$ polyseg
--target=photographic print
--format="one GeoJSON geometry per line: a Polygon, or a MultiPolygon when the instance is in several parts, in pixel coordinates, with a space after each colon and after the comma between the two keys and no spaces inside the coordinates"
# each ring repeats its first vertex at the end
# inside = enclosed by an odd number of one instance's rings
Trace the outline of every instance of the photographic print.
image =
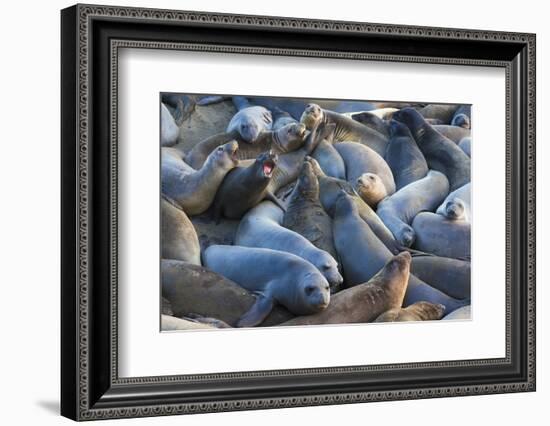
{"type": "Polygon", "coordinates": [[[160,101],[161,199],[161,255],[162,331],[230,328],[468,319],[470,315],[470,184],[471,105],[233,96],[162,93],[160,101]]]}

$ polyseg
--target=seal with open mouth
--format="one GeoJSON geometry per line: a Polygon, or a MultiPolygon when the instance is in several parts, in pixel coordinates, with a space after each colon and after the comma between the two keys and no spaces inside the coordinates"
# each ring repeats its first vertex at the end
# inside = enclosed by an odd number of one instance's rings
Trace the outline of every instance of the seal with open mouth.
{"type": "Polygon", "coordinates": [[[228,172],[239,164],[237,156],[238,148],[237,142],[233,141],[220,146],[211,152],[203,166],[198,171],[185,163],[179,150],[172,148],[162,147],[161,155],[162,192],[175,201],[190,216],[197,215],[207,210],[212,203],[217,190],[228,172]]]}
{"type": "Polygon", "coordinates": [[[272,201],[284,209],[280,202],[268,188],[270,182],[277,165],[278,155],[270,151],[260,154],[250,166],[246,167],[237,167],[227,174],[224,180],[217,191],[213,205],[213,215],[217,223],[222,216],[230,219],[241,219],[246,212],[263,200],[267,199],[272,201]]]}

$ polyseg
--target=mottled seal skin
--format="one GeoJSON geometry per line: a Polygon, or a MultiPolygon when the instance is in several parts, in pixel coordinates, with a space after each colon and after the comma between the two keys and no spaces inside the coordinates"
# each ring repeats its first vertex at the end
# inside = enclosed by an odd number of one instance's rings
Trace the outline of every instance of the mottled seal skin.
{"type": "Polygon", "coordinates": [[[462,259],[470,259],[471,253],[471,227],[469,222],[461,220],[450,220],[441,215],[428,212],[424,212],[417,215],[413,221],[412,226],[416,235],[415,248],[424,252],[446,257],[462,259]]]}
{"type": "MultiPolygon", "coordinates": [[[[393,255],[376,236],[367,224],[360,217],[356,206],[351,197],[346,194],[341,194],[336,202],[333,228],[335,245],[339,255],[344,274],[344,282],[346,287],[352,287],[366,282],[376,274],[393,255]]],[[[409,280],[404,302],[405,307],[419,301],[427,301],[433,303],[445,305],[447,313],[465,304],[465,302],[452,298],[427,284],[411,274],[409,280]]]]}
{"type": "Polygon", "coordinates": [[[391,258],[376,275],[367,282],[342,291],[333,296],[329,307],[323,311],[314,315],[298,317],[280,325],[282,326],[335,324],[346,323],[365,323],[370,322],[386,311],[400,308],[403,302],[409,277],[409,270],[411,258],[409,252],[403,252],[391,258]]]}
{"type": "MultiPolygon", "coordinates": [[[[256,302],[256,297],[247,290],[231,280],[204,267],[180,261],[162,259],[161,264],[161,276],[162,294],[170,303],[175,316],[216,318],[232,326],[236,325],[240,317],[250,310],[256,302]]],[[[276,306],[263,322],[262,326],[276,325],[295,317],[289,311],[280,306],[276,306]]]]}
{"type": "Polygon", "coordinates": [[[317,147],[311,155],[318,162],[320,167],[326,175],[340,179],[346,179],[346,170],[344,161],[338,152],[330,142],[324,139],[320,141],[317,147]]]}
{"type": "Polygon", "coordinates": [[[468,299],[471,295],[471,266],[470,262],[462,260],[437,256],[423,255],[425,256],[414,256],[411,265],[411,273],[415,274],[420,279],[450,296],[459,299],[468,299]]]}
{"type": "Polygon", "coordinates": [[[458,144],[461,139],[465,137],[470,137],[470,130],[465,128],[453,125],[433,125],[432,127],[441,134],[447,138],[458,144]]]}
{"type": "Polygon", "coordinates": [[[235,239],[235,245],[251,247],[265,248],[287,252],[303,258],[315,266],[323,275],[329,283],[332,293],[338,291],[343,282],[343,278],[339,272],[336,260],[327,252],[319,249],[303,236],[282,226],[284,212],[277,206],[269,201],[264,201],[249,211],[240,222],[235,239]]]}
{"type": "Polygon", "coordinates": [[[236,167],[238,163],[237,155],[238,144],[233,141],[218,147],[208,157],[206,162],[199,170],[195,170],[184,162],[179,151],[173,148],[161,148],[161,180],[162,192],[179,204],[186,213],[191,216],[199,214],[207,210],[213,202],[216,192],[229,171],[236,167]]]}
{"type": "Polygon", "coordinates": [[[259,294],[258,300],[250,310],[238,320],[237,327],[250,327],[261,324],[276,304],[280,304],[296,315],[310,315],[321,311],[329,305],[330,299],[330,290],[328,282],[324,277],[313,265],[301,258],[292,254],[274,250],[259,248],[251,248],[236,246],[210,246],[204,253],[203,258],[204,264],[210,269],[234,281],[248,290],[259,294]]]}
{"type": "Polygon", "coordinates": [[[391,232],[371,207],[360,198],[352,187],[347,181],[327,176],[323,172],[315,159],[309,157],[305,159],[312,164],[313,172],[317,176],[319,184],[319,197],[324,210],[332,217],[334,217],[334,207],[337,199],[342,191],[347,194],[355,201],[360,216],[370,227],[375,234],[392,253],[395,254],[402,250],[402,246],[397,243],[391,232]]]}
{"type": "Polygon", "coordinates": [[[351,118],[356,121],[374,130],[382,135],[386,138],[390,137],[388,125],[388,121],[381,118],[374,114],[370,114],[369,112],[361,112],[359,113],[355,113],[351,115],[351,118]]]}
{"type": "Polygon", "coordinates": [[[470,158],[471,156],[471,137],[465,137],[459,141],[458,145],[470,158]]]}
{"type": "Polygon", "coordinates": [[[176,123],[173,117],[166,106],[161,102],[160,123],[161,146],[173,146],[177,142],[179,135],[179,128],[176,123]]]}
{"type": "Polygon", "coordinates": [[[404,308],[395,308],[387,311],[378,317],[374,322],[394,322],[417,321],[422,321],[437,320],[441,319],[445,311],[445,306],[422,301],[413,304],[404,308]]]}
{"type": "Polygon", "coordinates": [[[240,219],[248,210],[256,205],[264,199],[269,199],[282,207],[276,197],[269,191],[268,186],[273,175],[273,172],[277,166],[278,156],[271,152],[266,152],[259,155],[254,163],[247,167],[237,167],[230,171],[226,176],[215,195],[213,206],[213,214],[214,218],[218,223],[221,216],[231,219],[240,219]]]}
{"type": "Polygon", "coordinates": [[[470,223],[471,219],[471,184],[469,183],[461,187],[450,193],[436,210],[436,213],[441,215],[450,220],[464,220],[470,223]]]}
{"type": "Polygon", "coordinates": [[[346,178],[352,185],[361,197],[373,208],[377,203],[387,196],[393,194],[396,190],[394,178],[390,168],[384,159],[373,150],[366,146],[350,142],[343,142],[333,145],[344,161],[346,170],[346,178]]]}
{"type": "Polygon", "coordinates": [[[406,125],[395,120],[391,120],[389,127],[390,136],[387,150],[385,155],[385,159],[392,172],[397,190],[426,176],[428,172],[428,166],[423,154],[418,147],[410,131],[406,125]]]}
{"type": "Polygon", "coordinates": [[[454,104],[429,104],[419,110],[419,112],[424,118],[437,119],[446,124],[449,124],[458,107],[454,104]]]}
{"type": "Polygon", "coordinates": [[[201,264],[200,246],[197,234],[193,225],[185,213],[180,209],[170,200],[162,195],[161,202],[161,257],[168,259],[177,259],[186,261],[197,265],[201,264]]]}
{"type": "Polygon", "coordinates": [[[410,225],[417,214],[423,211],[434,211],[449,193],[449,182],[443,173],[432,170],[428,172],[427,176],[408,185],[398,191],[378,204],[377,214],[393,234],[396,240],[405,247],[409,247],[413,244],[415,237],[414,233],[410,225]]]}
{"type": "Polygon", "coordinates": [[[471,305],[468,305],[463,307],[456,310],[442,318],[444,320],[467,320],[472,319],[471,312],[471,305]]]}
{"type": "Polygon", "coordinates": [[[249,143],[255,143],[262,132],[271,130],[271,128],[273,121],[271,112],[265,108],[260,106],[250,106],[239,110],[233,117],[229,123],[226,130],[228,133],[237,132],[242,140],[249,143]]]}
{"type": "Polygon", "coordinates": [[[466,129],[471,129],[471,105],[461,105],[456,111],[451,121],[451,125],[462,127],[466,129]]]}
{"type": "Polygon", "coordinates": [[[301,172],[296,185],[291,195],[283,220],[283,226],[303,236],[318,248],[330,254],[333,258],[338,259],[333,241],[332,224],[332,219],[324,210],[319,199],[319,184],[310,162],[307,161],[303,163],[301,172]]]}
{"type": "Polygon", "coordinates": [[[382,157],[386,151],[387,137],[369,127],[361,124],[351,118],[335,112],[322,109],[318,104],[308,104],[305,109],[301,117],[301,122],[305,124],[309,130],[314,126],[323,123],[327,124],[331,123],[335,124],[334,142],[343,142],[348,141],[362,144],[372,149],[382,157]]]}
{"type": "Polygon", "coordinates": [[[404,108],[394,114],[393,118],[407,125],[424,156],[430,169],[436,170],[445,174],[449,180],[451,191],[454,190],[470,181],[470,158],[453,142],[443,136],[435,130],[424,119],[417,111],[412,108],[404,108]]]}

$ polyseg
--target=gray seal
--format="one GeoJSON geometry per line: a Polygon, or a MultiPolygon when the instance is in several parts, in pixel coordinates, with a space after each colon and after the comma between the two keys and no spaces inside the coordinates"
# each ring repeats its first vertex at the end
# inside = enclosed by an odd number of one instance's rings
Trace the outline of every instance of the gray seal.
{"type": "Polygon", "coordinates": [[[301,172],[296,185],[291,195],[283,221],[283,226],[303,236],[318,248],[330,254],[333,258],[338,259],[336,251],[334,247],[332,228],[332,219],[325,211],[322,206],[319,199],[319,184],[310,162],[307,161],[303,163],[301,172]]]}
{"type": "Polygon", "coordinates": [[[390,137],[388,125],[388,121],[381,118],[374,114],[367,112],[361,112],[350,115],[352,119],[372,129],[387,138],[390,137]]]}
{"type": "Polygon", "coordinates": [[[222,216],[231,219],[240,219],[250,209],[265,199],[271,200],[283,208],[278,200],[275,196],[268,188],[273,172],[277,166],[278,156],[271,152],[266,152],[259,155],[252,165],[245,167],[240,166],[235,168],[228,173],[216,192],[213,204],[213,214],[214,218],[218,223],[222,216]]]}
{"type": "Polygon", "coordinates": [[[313,103],[307,105],[301,117],[301,122],[305,124],[308,129],[312,128],[316,125],[323,123],[328,124],[332,123],[335,124],[334,142],[342,142],[347,141],[354,142],[368,146],[375,151],[382,157],[386,150],[387,138],[382,134],[371,128],[361,124],[351,118],[332,111],[322,109],[319,105],[313,103]]]}
{"type": "Polygon", "coordinates": [[[301,258],[292,254],[269,249],[234,246],[211,246],[204,252],[203,259],[204,263],[209,269],[230,279],[248,290],[258,294],[257,302],[253,306],[237,323],[237,327],[250,327],[260,324],[272,310],[276,304],[280,304],[296,315],[310,315],[326,309],[330,301],[330,291],[328,282],[324,277],[313,265],[301,258]]]}
{"type": "Polygon", "coordinates": [[[404,308],[395,308],[387,311],[376,319],[375,322],[393,322],[416,321],[422,321],[437,320],[441,319],[445,311],[445,306],[422,301],[413,304],[404,308]]]}
{"type": "Polygon", "coordinates": [[[242,141],[249,143],[255,143],[259,136],[265,131],[270,131],[273,121],[271,113],[269,110],[261,106],[248,106],[241,109],[233,116],[226,129],[227,133],[238,132],[242,141]]]}
{"type": "Polygon", "coordinates": [[[313,171],[318,178],[320,199],[323,209],[332,217],[334,217],[334,207],[337,199],[342,191],[347,194],[355,201],[360,216],[370,227],[375,234],[392,253],[395,254],[402,250],[402,246],[398,244],[393,235],[383,222],[370,206],[359,197],[353,188],[347,181],[327,176],[323,172],[315,159],[309,157],[305,159],[312,164],[313,171]]]}
{"type": "Polygon", "coordinates": [[[424,118],[431,119],[438,119],[445,123],[450,123],[458,107],[456,104],[429,104],[419,110],[419,112],[424,118]]]}
{"type": "Polygon", "coordinates": [[[239,225],[235,239],[235,245],[251,247],[265,248],[287,252],[303,258],[315,266],[323,275],[329,283],[332,293],[337,292],[344,281],[338,270],[338,265],[336,261],[329,253],[314,246],[311,242],[301,235],[282,226],[284,212],[277,206],[269,201],[265,201],[252,209],[244,216],[239,225]]]}
{"type": "Polygon", "coordinates": [[[470,137],[470,130],[463,127],[452,125],[433,125],[432,127],[441,134],[447,138],[458,144],[461,139],[465,137],[470,137]]]}
{"type": "Polygon", "coordinates": [[[394,119],[407,125],[424,156],[430,169],[436,170],[445,174],[449,180],[451,192],[470,181],[470,159],[456,144],[433,129],[415,109],[411,108],[405,108],[393,114],[394,119]]]}
{"type": "MultiPolygon", "coordinates": [[[[239,318],[249,311],[256,302],[256,297],[248,291],[233,281],[204,267],[180,261],[162,259],[161,264],[161,285],[163,298],[169,300],[174,315],[178,317],[188,317],[215,318],[228,324],[233,327],[237,324],[239,318]]],[[[263,322],[261,326],[271,326],[279,324],[295,317],[282,306],[276,306],[263,322]]]]}
{"type": "MultiPolygon", "coordinates": [[[[360,217],[355,202],[346,194],[341,194],[335,205],[334,226],[334,242],[339,255],[344,275],[344,282],[347,287],[352,287],[366,282],[378,272],[392,256],[390,252],[360,217]]],[[[465,304],[465,302],[452,298],[422,281],[411,273],[404,302],[405,307],[419,301],[427,301],[432,303],[445,305],[447,313],[465,304]]]]}
{"type": "Polygon", "coordinates": [[[177,259],[200,265],[200,246],[197,234],[193,225],[185,213],[170,200],[162,195],[161,202],[161,257],[167,259],[177,259]]]}
{"type": "Polygon", "coordinates": [[[417,215],[413,221],[412,226],[416,236],[415,247],[419,250],[441,256],[469,260],[471,255],[471,227],[469,222],[461,220],[450,220],[443,216],[438,214],[428,212],[424,212],[417,215]]]}
{"type": "Polygon", "coordinates": [[[396,189],[393,175],[390,168],[384,159],[373,150],[366,146],[360,144],[349,142],[343,142],[335,144],[335,148],[338,152],[344,161],[346,169],[346,178],[351,184],[364,201],[372,207],[375,207],[385,197],[394,193],[396,189]]]}
{"type": "Polygon", "coordinates": [[[160,121],[160,128],[161,146],[173,146],[177,142],[179,135],[179,128],[174,119],[172,115],[169,111],[167,107],[161,102],[160,121]]]}
{"type": "Polygon", "coordinates": [[[377,214],[393,234],[396,240],[405,247],[409,247],[413,244],[415,237],[414,232],[410,225],[417,214],[423,211],[434,211],[449,193],[449,183],[444,174],[433,170],[428,172],[427,176],[404,187],[391,196],[379,203],[377,210],[377,214]]]}
{"type": "Polygon", "coordinates": [[[403,302],[409,277],[410,255],[407,251],[391,258],[376,275],[367,282],[344,290],[334,295],[327,309],[313,315],[298,317],[284,323],[280,326],[311,325],[357,323],[364,323],[371,322],[384,312],[388,310],[400,308],[403,302]]]}
{"type": "Polygon", "coordinates": [[[471,184],[469,183],[461,187],[450,193],[436,210],[436,213],[441,215],[450,220],[464,220],[470,222],[471,220],[471,184]]]}
{"type": "Polygon", "coordinates": [[[468,299],[471,295],[471,264],[467,261],[456,259],[437,256],[425,255],[417,255],[413,257],[411,268],[411,272],[430,285],[437,288],[446,294],[457,299],[468,299]]]}
{"type": "Polygon", "coordinates": [[[409,184],[425,177],[428,172],[428,166],[426,160],[417,145],[410,131],[406,125],[395,120],[391,120],[389,127],[390,131],[390,136],[387,150],[385,155],[385,159],[391,170],[395,181],[396,189],[398,190],[409,184]]]}
{"type": "Polygon", "coordinates": [[[471,129],[471,105],[461,105],[456,111],[451,121],[451,125],[462,127],[466,129],[471,129]]]}
{"type": "Polygon", "coordinates": [[[471,137],[465,137],[459,141],[458,145],[470,158],[471,156],[471,137]]]}
{"type": "Polygon", "coordinates": [[[238,163],[236,155],[239,145],[233,141],[219,147],[209,155],[207,161],[199,170],[195,170],[184,162],[180,152],[173,148],[161,148],[161,182],[162,192],[179,204],[186,213],[191,216],[199,214],[207,210],[213,202],[215,194],[228,172],[234,168],[238,163]]]}
{"type": "Polygon", "coordinates": [[[468,305],[463,307],[456,310],[442,318],[444,320],[468,320],[472,318],[471,311],[471,305],[468,305]]]}
{"type": "Polygon", "coordinates": [[[319,142],[317,147],[311,155],[318,163],[321,168],[326,175],[340,179],[346,179],[346,169],[344,161],[338,152],[330,142],[324,139],[319,142]]]}

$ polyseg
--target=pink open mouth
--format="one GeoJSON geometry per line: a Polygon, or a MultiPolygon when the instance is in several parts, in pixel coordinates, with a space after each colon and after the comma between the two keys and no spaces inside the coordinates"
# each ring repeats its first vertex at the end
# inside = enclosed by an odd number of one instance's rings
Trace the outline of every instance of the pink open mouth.
{"type": "Polygon", "coordinates": [[[263,172],[266,177],[271,177],[274,167],[275,166],[273,162],[269,161],[267,161],[263,163],[263,172]]]}

